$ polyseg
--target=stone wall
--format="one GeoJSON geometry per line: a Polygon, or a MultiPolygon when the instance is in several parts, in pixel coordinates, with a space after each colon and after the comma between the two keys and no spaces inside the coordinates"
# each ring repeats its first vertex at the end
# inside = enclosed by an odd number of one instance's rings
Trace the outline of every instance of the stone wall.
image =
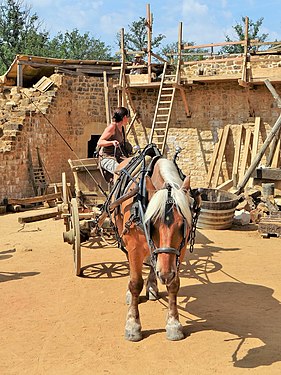
{"type": "MultiPolygon", "coordinates": [[[[243,60],[243,55],[237,55],[239,56],[228,58],[223,56],[220,58],[216,56],[203,61],[193,61],[185,62],[182,68],[181,75],[182,79],[195,79],[199,77],[204,78],[209,76],[237,77],[242,78],[243,60]]],[[[264,69],[270,69],[275,72],[280,76],[281,72],[281,57],[278,55],[261,55],[257,56],[250,56],[247,66],[250,71],[249,73],[250,77],[255,77],[255,75],[260,73],[264,69]]]]}
{"type": "MultiPolygon", "coordinates": [[[[106,124],[103,78],[82,76],[52,75],[53,85],[45,94],[32,89],[4,88],[0,94],[0,109],[2,113],[0,128],[0,202],[7,197],[26,197],[34,195],[29,172],[29,154],[36,165],[37,146],[46,170],[46,175],[49,182],[59,182],[63,171],[67,172],[67,179],[72,181],[72,175],[67,159],[87,158],[88,143],[92,135],[100,135],[106,124]]],[[[173,108],[168,138],[169,158],[173,155],[177,145],[183,149],[178,162],[185,173],[191,173],[192,186],[205,186],[207,173],[215,145],[218,139],[219,131],[229,124],[231,125],[231,133],[226,150],[226,157],[223,163],[223,175],[220,182],[230,177],[235,144],[235,129],[242,124],[253,128],[255,117],[260,116],[262,121],[260,145],[275,122],[280,112],[271,94],[264,84],[246,88],[239,86],[236,81],[188,85],[184,86],[184,91],[192,116],[187,117],[180,92],[177,91],[173,108]]],[[[150,130],[157,100],[158,88],[133,88],[131,97],[148,135],[150,130]]],[[[109,90],[111,109],[115,108],[117,95],[113,85],[117,82],[109,80],[109,90]]],[[[137,125],[136,131],[141,147],[146,144],[143,127],[137,125]]],[[[274,84],[276,91],[281,93],[281,84],[274,84]]],[[[134,138],[130,134],[129,138],[134,144],[134,138]]]]}
{"type": "MultiPolygon", "coordinates": [[[[80,76],[76,77],[59,75],[54,75],[50,77],[54,82],[52,88],[45,93],[41,93],[32,88],[28,89],[6,88],[1,91],[1,103],[2,118],[0,128],[0,202],[6,197],[20,198],[34,195],[29,170],[30,155],[35,166],[37,162],[37,147],[45,168],[45,174],[48,182],[61,182],[61,172],[66,170],[68,179],[72,180],[72,174],[69,167],[68,159],[86,158],[88,143],[92,135],[100,135],[106,124],[103,78],[96,78],[80,76]]],[[[110,89],[110,101],[115,105],[116,92],[110,89]]],[[[108,87],[112,87],[111,80],[108,87]]]]}
{"type": "MultiPolygon", "coordinates": [[[[237,82],[215,83],[201,85],[194,85],[185,87],[185,93],[191,113],[191,117],[187,118],[181,96],[178,91],[173,107],[167,143],[170,157],[174,154],[176,145],[183,149],[179,159],[179,164],[185,173],[191,173],[193,186],[205,186],[207,174],[215,144],[218,140],[219,130],[224,128],[226,124],[231,124],[231,131],[224,161],[224,175],[220,182],[231,178],[231,171],[236,134],[235,127],[244,124],[245,128],[249,127],[254,128],[254,117],[261,117],[260,147],[268,132],[278,118],[280,111],[270,92],[265,85],[259,85],[251,89],[240,87],[237,82]]],[[[135,105],[142,116],[144,124],[149,128],[151,126],[157,98],[155,92],[151,89],[138,89],[133,96],[135,105]]],[[[138,127],[137,131],[143,145],[145,141],[142,129],[138,127]]],[[[281,84],[275,86],[277,92],[281,93],[281,84]]]]}

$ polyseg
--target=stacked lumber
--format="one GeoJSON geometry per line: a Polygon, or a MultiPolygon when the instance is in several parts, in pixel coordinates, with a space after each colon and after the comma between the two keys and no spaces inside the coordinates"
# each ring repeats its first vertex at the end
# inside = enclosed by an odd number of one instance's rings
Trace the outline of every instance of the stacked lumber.
{"type": "MultiPolygon", "coordinates": [[[[220,131],[218,141],[215,146],[211,161],[209,167],[207,177],[207,187],[228,190],[233,187],[234,189],[243,182],[245,175],[248,171],[249,167],[254,163],[259,152],[259,145],[263,144],[264,140],[264,127],[262,128],[261,117],[256,117],[253,122],[237,125],[227,125],[220,131]],[[226,164],[228,168],[224,168],[226,164]]],[[[266,157],[265,163],[268,167],[277,168],[280,164],[280,131],[275,137],[272,143],[269,153],[266,157]]],[[[252,176],[247,182],[247,187],[253,187],[254,179],[252,176]]]]}

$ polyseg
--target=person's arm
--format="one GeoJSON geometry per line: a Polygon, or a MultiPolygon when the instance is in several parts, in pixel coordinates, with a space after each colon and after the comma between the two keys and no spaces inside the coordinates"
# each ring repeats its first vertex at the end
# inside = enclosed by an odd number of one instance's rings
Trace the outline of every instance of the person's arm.
{"type": "Polygon", "coordinates": [[[114,134],[115,130],[115,124],[110,124],[104,131],[98,141],[97,146],[100,147],[105,147],[112,146],[117,147],[119,144],[120,143],[116,140],[107,140],[114,134]]]}

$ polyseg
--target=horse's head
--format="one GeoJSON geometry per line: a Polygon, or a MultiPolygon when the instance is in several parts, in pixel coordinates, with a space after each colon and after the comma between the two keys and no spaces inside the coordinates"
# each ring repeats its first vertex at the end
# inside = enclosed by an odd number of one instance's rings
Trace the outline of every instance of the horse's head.
{"type": "Polygon", "coordinates": [[[187,176],[184,181],[170,179],[170,181],[164,181],[162,189],[156,189],[155,185],[151,179],[147,177],[146,182],[146,186],[148,193],[149,201],[145,216],[145,220],[149,235],[152,254],[152,261],[157,275],[162,284],[169,285],[173,281],[177,274],[180,262],[184,256],[192,219],[190,208],[190,199],[188,191],[190,187],[189,179],[187,176]]]}

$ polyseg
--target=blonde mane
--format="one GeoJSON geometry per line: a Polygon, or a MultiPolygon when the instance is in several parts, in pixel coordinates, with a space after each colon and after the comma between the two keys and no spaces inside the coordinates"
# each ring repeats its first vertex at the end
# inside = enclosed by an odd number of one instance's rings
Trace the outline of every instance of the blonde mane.
{"type": "MultiPolygon", "coordinates": [[[[179,210],[179,211],[186,220],[189,226],[191,226],[191,222],[190,199],[189,194],[181,189],[182,184],[183,182],[180,177],[177,169],[175,165],[172,161],[165,159],[160,159],[157,163],[159,167],[159,172],[165,183],[171,185],[171,197],[174,199],[175,205],[179,210]]],[[[149,203],[145,215],[145,222],[151,220],[155,222],[159,219],[164,219],[165,212],[165,208],[168,197],[168,189],[164,188],[164,189],[159,190],[154,194],[149,203]]]]}

